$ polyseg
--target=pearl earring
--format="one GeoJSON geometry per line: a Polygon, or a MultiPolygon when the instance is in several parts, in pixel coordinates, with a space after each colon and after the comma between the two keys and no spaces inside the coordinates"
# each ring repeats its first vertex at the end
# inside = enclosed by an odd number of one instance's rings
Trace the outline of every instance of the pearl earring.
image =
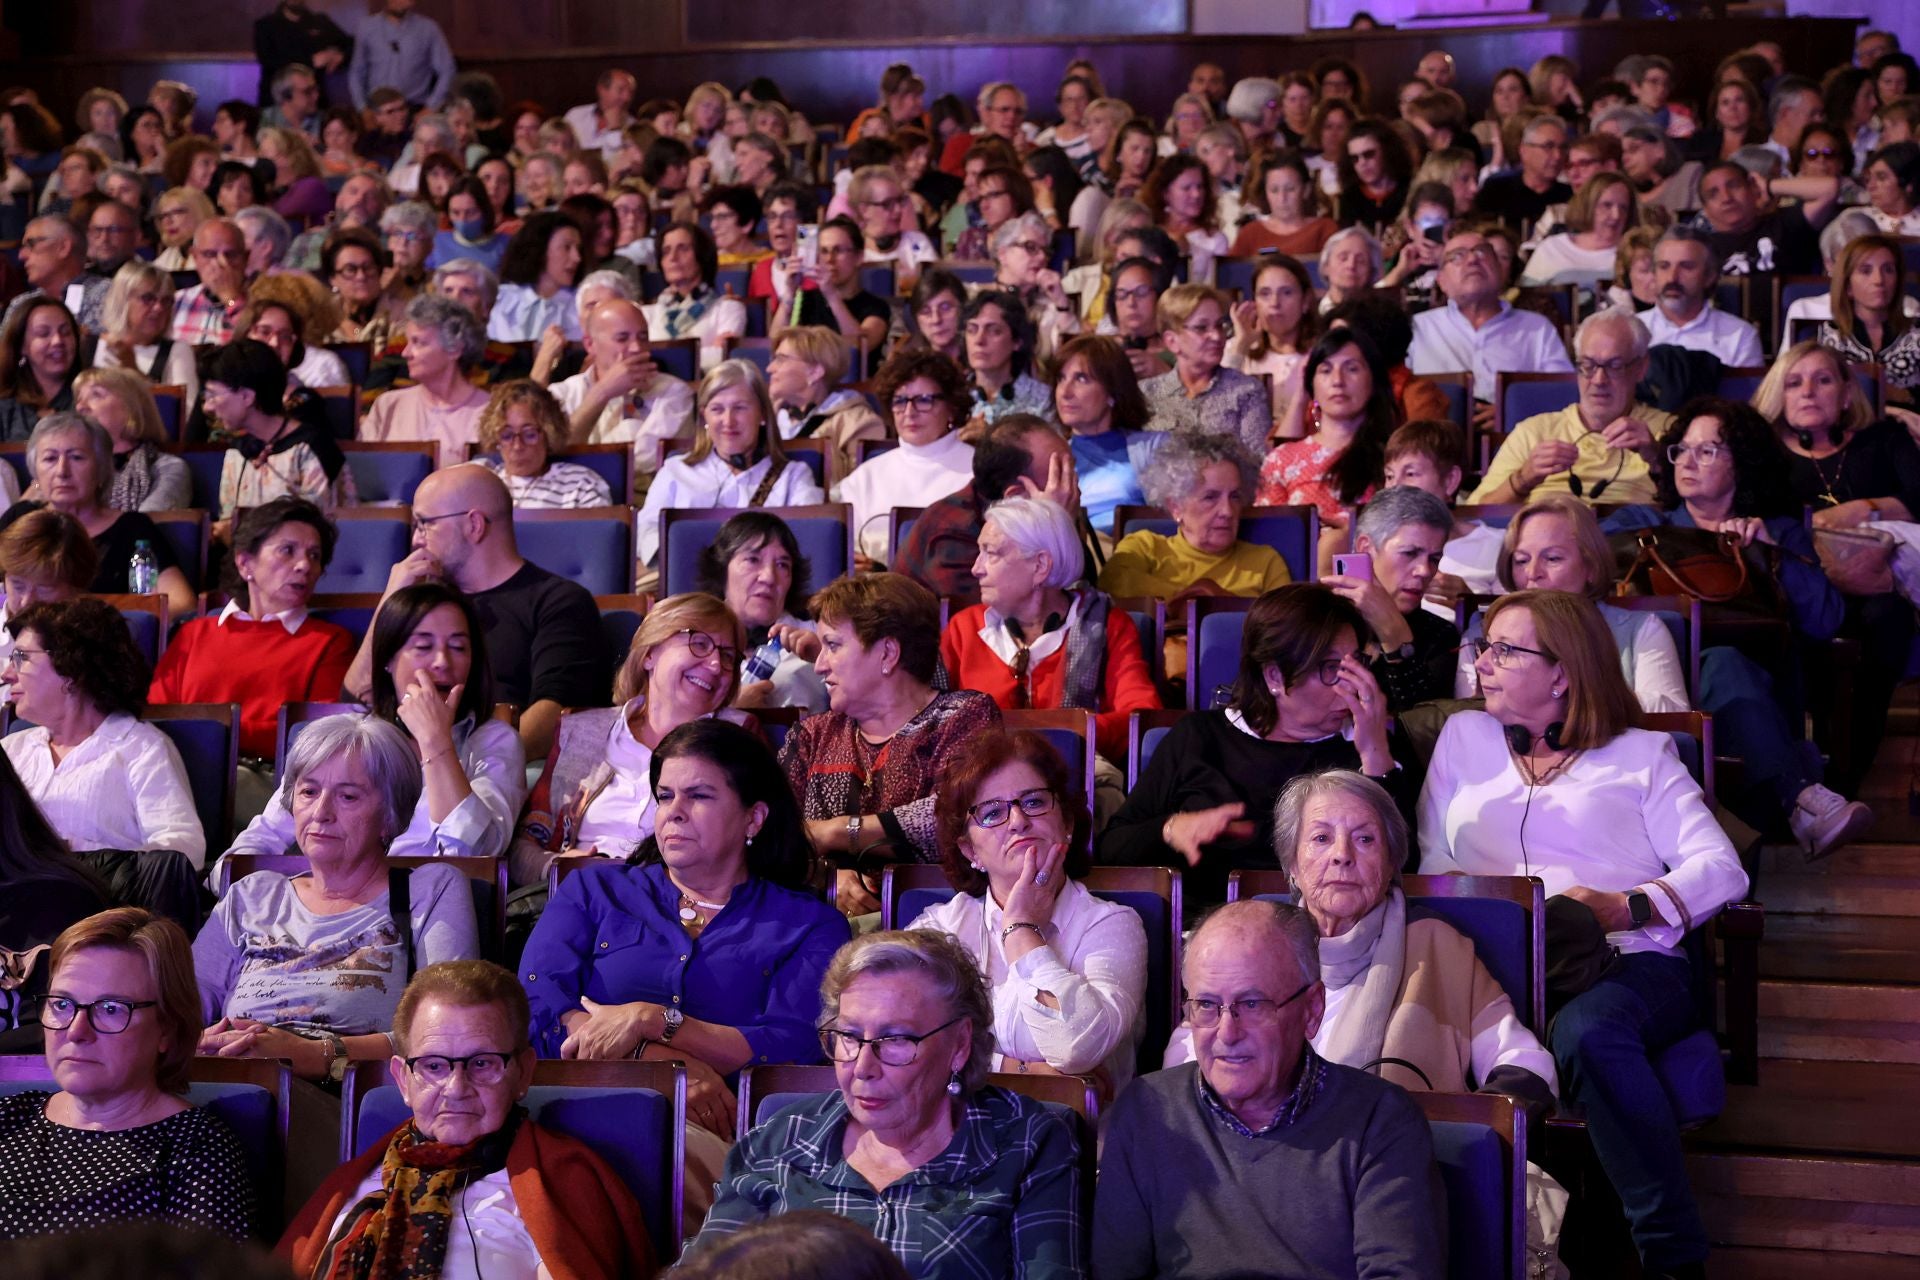
{"type": "Polygon", "coordinates": [[[1565,689],[1557,689],[1552,691],[1552,697],[1556,699],[1564,698],[1565,694],[1565,689]]]}
{"type": "Polygon", "coordinates": [[[963,1089],[959,1072],[955,1071],[950,1074],[950,1079],[946,1086],[946,1092],[952,1096],[958,1096],[963,1089]]]}

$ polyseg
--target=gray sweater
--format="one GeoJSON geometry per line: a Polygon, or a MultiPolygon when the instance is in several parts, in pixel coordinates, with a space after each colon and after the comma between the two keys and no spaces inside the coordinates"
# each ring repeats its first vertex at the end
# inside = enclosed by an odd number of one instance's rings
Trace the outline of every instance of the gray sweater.
{"type": "Polygon", "coordinates": [[[1232,1132],[1203,1106],[1190,1064],[1139,1077],[1109,1111],[1097,1186],[1092,1259],[1094,1280],[1132,1280],[1136,1277],[1228,1278],[1256,1275],[1301,1280],[1438,1280],[1446,1274],[1445,1195],[1433,1156],[1428,1123],[1400,1088],[1348,1067],[1328,1063],[1322,1092],[1295,1123],[1251,1139],[1232,1132]]]}

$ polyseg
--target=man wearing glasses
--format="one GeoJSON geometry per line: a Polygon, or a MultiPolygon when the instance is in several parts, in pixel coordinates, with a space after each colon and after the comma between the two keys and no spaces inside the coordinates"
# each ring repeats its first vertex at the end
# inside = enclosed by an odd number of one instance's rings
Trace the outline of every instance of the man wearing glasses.
{"type": "Polygon", "coordinates": [[[1570,133],[1566,124],[1557,117],[1543,116],[1525,126],[1519,150],[1519,172],[1492,178],[1481,186],[1475,205],[1480,212],[1499,219],[1523,234],[1536,223],[1550,206],[1567,203],[1573,193],[1561,178],[1567,164],[1570,133]]]}
{"type": "Polygon", "coordinates": [[[63,215],[49,215],[30,221],[20,245],[20,260],[31,288],[8,307],[0,328],[13,318],[18,309],[44,297],[59,300],[73,313],[82,327],[95,334],[102,332],[104,303],[110,280],[86,270],[86,246],[79,228],[63,215]]]}
{"type": "Polygon", "coordinates": [[[243,232],[237,224],[227,219],[214,219],[200,224],[192,243],[192,262],[201,282],[177,293],[169,338],[193,345],[225,345],[233,340],[235,318],[245,303],[245,275],[247,249],[243,232]]]}
{"type": "Polygon", "coordinates": [[[1415,374],[1471,371],[1476,418],[1483,429],[1491,427],[1499,372],[1572,372],[1558,329],[1544,314],[1516,309],[1500,297],[1505,286],[1500,259],[1490,239],[1477,228],[1456,223],[1446,229],[1437,281],[1448,302],[1417,314],[1407,363],[1415,374]]]}
{"type": "Polygon", "coordinates": [[[1427,1122],[1402,1090],[1367,1073],[1324,1061],[1310,1045],[1326,1007],[1315,926],[1304,911],[1286,904],[1259,900],[1228,904],[1206,917],[1188,947],[1182,971],[1197,1061],[1138,1078],[1109,1111],[1094,1213],[1092,1271],[1106,1280],[1246,1274],[1252,1259],[1263,1274],[1353,1275],[1365,1260],[1368,1275],[1436,1276],[1445,1273],[1444,1201],[1427,1122]]]}

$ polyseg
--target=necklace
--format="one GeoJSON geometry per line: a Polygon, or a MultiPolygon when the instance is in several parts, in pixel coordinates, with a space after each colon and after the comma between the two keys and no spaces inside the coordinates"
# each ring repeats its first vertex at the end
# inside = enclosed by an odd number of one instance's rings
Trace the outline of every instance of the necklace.
{"type": "Polygon", "coordinates": [[[722,910],[726,904],[722,903],[713,903],[693,898],[683,891],[680,895],[678,915],[682,920],[691,924],[705,924],[697,908],[715,912],[722,910]]]}
{"type": "Polygon", "coordinates": [[[1816,456],[1809,452],[1806,456],[1813,465],[1822,487],[1819,497],[1831,506],[1839,506],[1843,501],[1835,491],[1841,477],[1841,472],[1844,468],[1844,456],[1845,444],[1827,457],[1841,460],[1832,477],[1828,476],[1823,465],[1824,459],[1816,456]]]}

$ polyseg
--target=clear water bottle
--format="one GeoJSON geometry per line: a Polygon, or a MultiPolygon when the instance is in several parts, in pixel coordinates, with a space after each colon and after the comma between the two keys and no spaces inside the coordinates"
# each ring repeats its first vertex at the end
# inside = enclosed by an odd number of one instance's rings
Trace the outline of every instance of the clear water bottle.
{"type": "Polygon", "coordinates": [[[770,636],[767,641],[753,652],[747,659],[743,669],[743,678],[749,681],[758,682],[770,679],[783,657],[783,650],[777,638],[770,636]]]}
{"type": "Polygon", "coordinates": [[[142,595],[156,593],[158,586],[159,566],[149,541],[142,539],[137,542],[129,562],[128,575],[129,590],[134,594],[142,595]]]}

